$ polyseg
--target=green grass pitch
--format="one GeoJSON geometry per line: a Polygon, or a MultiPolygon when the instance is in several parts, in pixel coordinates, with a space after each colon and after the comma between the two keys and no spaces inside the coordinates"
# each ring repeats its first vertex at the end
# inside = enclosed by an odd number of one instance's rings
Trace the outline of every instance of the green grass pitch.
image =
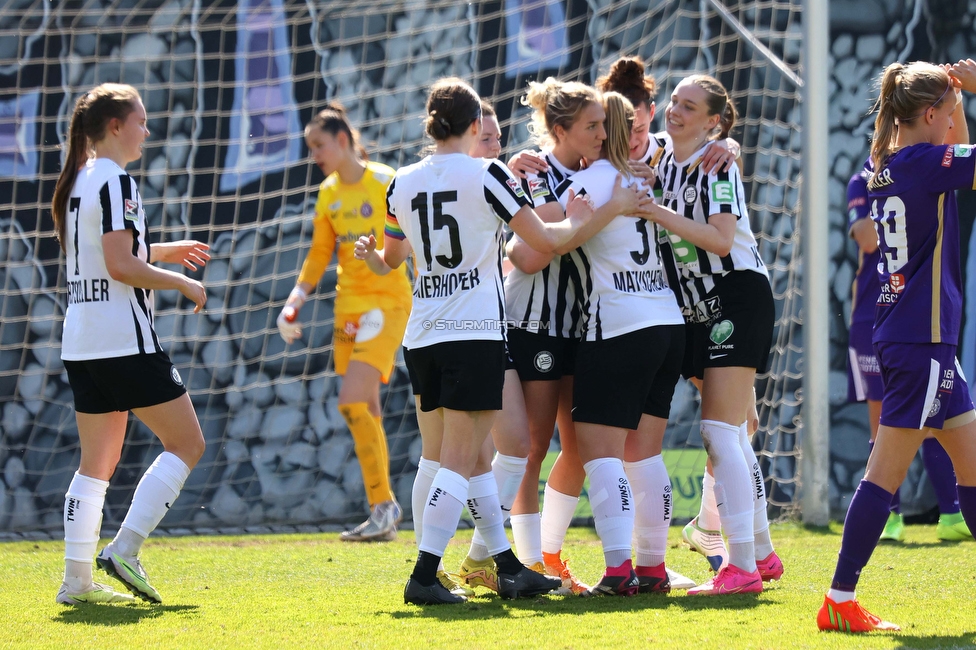
{"type": "MultiPolygon", "coordinates": [[[[717,650],[755,648],[976,648],[976,543],[946,544],[937,542],[933,526],[910,526],[905,545],[880,545],[863,575],[859,598],[868,609],[902,626],[903,632],[861,636],[817,632],[814,617],[829,583],[840,541],[840,526],[811,530],[790,523],[773,526],[773,539],[787,569],[783,579],[758,596],[689,597],[682,592],[622,598],[543,597],[506,602],[485,591],[464,605],[421,608],[402,604],[402,590],[416,554],[412,531],[403,531],[395,543],[369,545],[341,543],[335,534],[152,538],[141,555],[165,603],[66,607],[54,603],[62,569],[61,542],[20,542],[0,544],[0,613],[0,648],[158,648],[188,650],[218,648],[383,648],[408,649],[547,648],[708,648],[717,650]]],[[[564,553],[581,580],[596,582],[602,571],[602,556],[595,532],[585,529],[571,530],[564,553]]],[[[708,575],[706,562],[680,543],[680,528],[674,527],[670,539],[668,566],[702,582],[708,575]]],[[[471,532],[462,530],[451,544],[445,558],[448,570],[455,570],[465,555],[471,532]]],[[[96,569],[96,579],[111,584],[112,580],[96,569]]]]}

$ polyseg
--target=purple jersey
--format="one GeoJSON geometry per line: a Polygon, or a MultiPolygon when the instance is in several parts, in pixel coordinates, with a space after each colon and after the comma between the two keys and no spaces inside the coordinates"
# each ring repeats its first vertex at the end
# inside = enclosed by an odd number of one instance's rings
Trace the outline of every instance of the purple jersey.
{"type": "Polygon", "coordinates": [[[868,183],[872,217],[877,225],[881,255],[879,266],[881,288],[877,305],[874,342],[935,343],[957,344],[962,311],[962,286],[959,250],[959,224],[954,189],[976,186],[976,150],[970,145],[936,145],[922,143],[909,146],[894,153],[868,183]]]}
{"type": "MultiPolygon", "coordinates": [[[[852,289],[851,324],[866,324],[873,327],[877,300],[880,290],[878,267],[881,252],[877,249],[870,254],[859,249],[858,259],[859,263],[852,289]]],[[[867,184],[871,175],[870,158],[862,170],[852,176],[847,189],[849,229],[859,220],[871,218],[867,184]]]]}

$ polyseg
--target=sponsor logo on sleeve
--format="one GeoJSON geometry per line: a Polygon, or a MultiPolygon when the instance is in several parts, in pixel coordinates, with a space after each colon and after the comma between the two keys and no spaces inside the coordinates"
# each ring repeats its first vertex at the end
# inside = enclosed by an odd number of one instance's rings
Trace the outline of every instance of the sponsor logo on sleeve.
{"type": "Polygon", "coordinates": [[[327,206],[327,209],[334,212],[339,210],[341,207],[341,201],[337,201],[327,206]]]}
{"type": "Polygon", "coordinates": [[[526,196],[523,190],[519,181],[513,178],[506,179],[506,184],[516,197],[523,198],[526,196]]]}
{"type": "Polygon", "coordinates": [[[955,145],[953,148],[953,153],[954,157],[961,158],[967,158],[971,156],[973,152],[973,145],[955,145]]]}
{"type": "Polygon", "coordinates": [[[731,181],[720,181],[712,184],[711,187],[711,200],[717,202],[732,202],[734,195],[731,181]]]}
{"type": "Polygon", "coordinates": [[[942,162],[942,166],[947,168],[951,167],[953,156],[954,146],[948,146],[943,157],[942,162]]]}
{"type": "Polygon", "coordinates": [[[138,221],[138,205],[137,201],[129,199],[124,199],[124,219],[135,222],[138,221]]]}
{"type": "Polygon", "coordinates": [[[529,190],[532,198],[537,199],[546,196],[550,194],[546,179],[542,178],[537,178],[528,180],[529,190]]]}

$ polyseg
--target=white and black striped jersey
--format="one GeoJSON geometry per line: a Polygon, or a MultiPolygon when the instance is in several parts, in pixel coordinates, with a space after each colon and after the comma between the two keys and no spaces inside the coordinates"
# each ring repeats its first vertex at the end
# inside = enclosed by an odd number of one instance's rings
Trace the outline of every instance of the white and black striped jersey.
{"type": "Polygon", "coordinates": [[[408,240],[416,255],[416,274],[413,292],[413,305],[402,344],[409,349],[423,347],[441,342],[463,340],[504,340],[505,303],[502,273],[502,228],[521,208],[530,204],[520,183],[501,162],[459,154],[431,155],[397,171],[387,193],[388,216],[385,236],[408,240]]]}
{"type": "MultiPolygon", "coordinates": [[[[506,303],[509,319],[519,327],[533,331],[544,331],[550,335],[565,338],[578,338],[581,319],[577,298],[580,280],[573,264],[566,255],[556,255],[546,268],[535,274],[527,274],[514,267],[505,278],[506,303]]],[[[562,165],[548,149],[542,152],[550,168],[541,175],[531,174],[523,181],[523,189],[531,199],[534,208],[556,201],[555,188],[574,173],[562,165]]]]}
{"type": "Polygon", "coordinates": [[[737,165],[726,171],[717,170],[706,174],[701,168],[701,160],[707,143],[684,162],[677,162],[670,146],[666,147],[657,167],[662,193],[658,203],[685,217],[706,224],[710,215],[721,213],[730,213],[736,216],[736,229],[730,254],[721,256],[704,250],[663,229],[659,229],[659,247],[670,286],[674,289],[679,305],[686,317],[693,318],[695,308],[714,287],[714,276],[720,276],[733,271],[753,271],[768,277],[768,272],[759,254],[757,244],[750,227],[744,188],[737,165]]]}
{"type": "Polygon", "coordinates": [[[102,243],[102,234],[118,230],[132,231],[132,254],[148,263],[150,252],[146,219],[136,181],[113,161],[103,158],[91,160],[79,171],[68,201],[66,217],[66,269],[68,305],[63,326],[62,360],[87,360],[162,352],[153,324],[153,294],[151,290],[134,287],[113,279],[107,271],[102,243]]]}
{"type": "MultiPolygon", "coordinates": [[[[570,254],[582,280],[581,304],[583,316],[582,339],[589,341],[604,340],[656,325],[682,324],[684,320],[671,290],[667,285],[654,238],[653,224],[642,218],[617,216],[599,232],[570,254]]],[[[563,206],[568,202],[569,188],[579,195],[589,196],[597,208],[610,200],[618,171],[608,161],[600,160],[576,174],[557,188],[557,194],[563,206]]],[[[639,182],[635,177],[624,181],[625,186],[639,182]]]]}

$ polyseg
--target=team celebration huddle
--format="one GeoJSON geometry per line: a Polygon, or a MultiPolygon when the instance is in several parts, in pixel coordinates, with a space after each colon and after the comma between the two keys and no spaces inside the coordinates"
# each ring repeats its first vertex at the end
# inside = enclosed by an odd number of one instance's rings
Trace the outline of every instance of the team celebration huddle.
{"type": "MultiPolygon", "coordinates": [[[[663,111],[663,131],[651,133],[657,88],[640,57],[617,59],[594,86],[550,78],[529,83],[523,94],[537,146],[501,162],[501,131],[492,105],[459,77],[440,78],[429,88],[423,129],[431,142],[422,159],[397,170],[370,160],[343,106],[330,102],[304,129],[308,151],[325,176],[316,202],[312,245],[276,325],[286,344],[302,338],[302,311],[335,253],[338,257],[333,343],[335,372],[342,377],[338,402],[360,465],[371,516],[340,538],[351,543],[394,540],[404,513],[392,489],[380,394],[401,349],[414,394],[422,448],[410,503],[419,554],[402,590],[405,604],[462,604],[480,588],[510,599],[540,596],[629,596],[685,590],[690,597],[759,593],[786,570],[770,537],[764,477],[751,441],[758,425],[754,380],[767,371],[776,317],[771,282],[750,224],[735,138],[737,110],[725,87],[710,75],[692,74],[675,85],[663,111]],[[682,377],[694,384],[701,401],[701,438],[707,454],[700,511],[681,532],[686,545],[703,556],[714,575],[701,585],[668,568],[666,555],[673,507],[671,482],[662,452],[674,390],[682,377]],[[585,482],[606,566],[602,576],[573,573],[563,549],[585,482]],[[446,567],[443,558],[466,507],[476,528],[461,565],[446,567]],[[540,502],[539,475],[556,428],[561,446],[540,502]]],[[[204,451],[204,439],[185,386],[153,330],[153,291],[176,289],[202,310],[207,296],[200,282],[151,265],[161,261],[196,269],[209,261],[208,245],[193,240],[151,244],[137,183],[123,169],[138,158],[148,133],[143,102],[131,86],[103,83],[78,99],[70,124],[69,147],[52,209],[71,284],[62,353],[75,400],[82,460],[65,496],[65,574],[56,600],[68,605],[162,599],[140,560],[140,547],[164,516],[204,451]],[[92,573],[106,492],[120,455],[129,410],[154,432],[165,449],[143,476],[117,536],[95,561],[133,596],[94,581],[92,573]]],[[[976,92],[976,61],[952,65],[890,64],[881,75],[873,147],[851,236],[878,258],[860,269],[879,286],[861,351],[852,352],[852,379],[879,417],[866,473],[849,507],[834,578],[816,619],[820,629],[853,632],[899,628],[864,610],[854,596],[858,579],[889,522],[893,499],[919,446],[955,472],[955,483],[942,481],[946,539],[968,539],[976,528],[976,411],[955,358],[961,318],[959,226],[953,189],[976,186],[976,156],[958,131],[963,93],[976,92]],[[876,358],[878,381],[868,394],[861,390],[865,356],[876,358]]]]}

